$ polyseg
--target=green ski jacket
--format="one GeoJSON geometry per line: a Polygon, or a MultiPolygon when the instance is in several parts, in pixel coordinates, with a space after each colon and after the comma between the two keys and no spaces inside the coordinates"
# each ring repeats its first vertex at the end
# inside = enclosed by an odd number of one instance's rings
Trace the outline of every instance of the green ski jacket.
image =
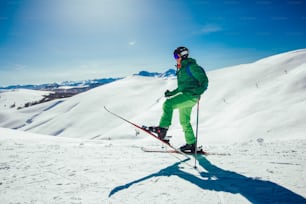
{"type": "Polygon", "coordinates": [[[185,94],[193,96],[198,97],[207,89],[208,85],[208,78],[203,68],[199,66],[196,62],[196,60],[191,58],[186,58],[188,59],[184,59],[181,63],[181,67],[177,72],[177,85],[178,85],[177,89],[171,91],[171,95],[174,95],[180,92],[184,93],[185,94]]]}

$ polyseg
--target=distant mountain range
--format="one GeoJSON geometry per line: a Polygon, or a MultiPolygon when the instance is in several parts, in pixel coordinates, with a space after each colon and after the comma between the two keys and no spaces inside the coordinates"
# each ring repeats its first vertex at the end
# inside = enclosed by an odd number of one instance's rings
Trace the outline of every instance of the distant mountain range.
{"type": "MultiPolygon", "coordinates": [[[[93,88],[109,83],[122,79],[122,77],[120,78],[110,78],[94,79],[90,80],[74,81],[66,81],[59,83],[50,83],[35,85],[30,84],[26,85],[12,85],[5,87],[0,87],[0,90],[22,89],[41,90],[60,92],[64,91],[65,92],[81,92],[86,91],[93,88]]],[[[163,73],[154,72],[142,71],[138,72],[140,73],[134,74],[134,76],[155,77],[169,77],[174,76],[176,75],[176,71],[174,69],[170,69],[163,73]]]]}
{"type": "Polygon", "coordinates": [[[134,74],[134,76],[137,75],[137,76],[152,77],[167,77],[176,76],[176,71],[174,69],[170,69],[165,72],[163,73],[154,72],[142,71],[141,70],[138,74],[134,74]]]}
{"type": "Polygon", "coordinates": [[[41,90],[45,90],[52,91],[60,89],[70,89],[74,88],[85,89],[85,88],[89,89],[102,85],[121,79],[122,78],[105,78],[101,79],[97,79],[80,81],[66,81],[59,83],[50,83],[35,85],[13,85],[5,87],[0,87],[0,89],[22,89],[41,90]]]}

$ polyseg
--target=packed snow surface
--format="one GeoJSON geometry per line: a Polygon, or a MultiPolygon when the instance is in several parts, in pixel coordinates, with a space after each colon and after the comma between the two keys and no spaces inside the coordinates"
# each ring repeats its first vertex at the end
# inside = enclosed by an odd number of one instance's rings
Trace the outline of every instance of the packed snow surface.
{"type": "MultiPolygon", "coordinates": [[[[136,130],[130,125],[106,112],[104,106],[130,120],[141,125],[158,125],[164,99],[163,94],[166,89],[174,89],[176,85],[176,78],[156,78],[133,76],[99,87],[67,99],[61,99],[18,110],[11,108],[0,109],[0,146],[0,203],[306,203],[306,134],[306,49],[272,56],[250,64],[238,65],[207,73],[210,81],[208,90],[200,100],[199,131],[199,143],[213,155],[197,157],[197,163],[193,157],[187,158],[178,154],[152,153],[144,153],[140,147],[160,148],[161,144],[152,137],[136,130]],[[193,168],[196,163],[198,169],[193,168]]],[[[172,137],[171,142],[175,147],[184,144],[184,139],[176,112],[169,133],[172,137]]],[[[194,126],[196,119],[196,107],[191,120],[194,126]]],[[[18,100],[24,102],[26,96],[19,96],[18,100]]],[[[0,93],[0,99],[4,97],[6,93],[0,93]]],[[[0,100],[0,107],[4,107],[4,102],[0,100]]],[[[6,95],[9,100],[14,96],[6,95]]]]}
{"type": "Polygon", "coordinates": [[[231,153],[225,156],[214,155],[198,158],[197,170],[193,168],[194,159],[187,160],[179,155],[172,155],[161,153],[143,153],[140,146],[149,146],[157,148],[159,144],[149,138],[144,139],[145,135],[137,139],[132,136],[116,140],[100,140],[74,139],[59,137],[53,137],[0,128],[0,203],[132,203],[232,203],[305,203],[306,190],[305,169],[305,162],[306,144],[305,140],[273,141],[275,142],[253,141],[228,145],[210,145],[206,147],[212,152],[231,153]]]}

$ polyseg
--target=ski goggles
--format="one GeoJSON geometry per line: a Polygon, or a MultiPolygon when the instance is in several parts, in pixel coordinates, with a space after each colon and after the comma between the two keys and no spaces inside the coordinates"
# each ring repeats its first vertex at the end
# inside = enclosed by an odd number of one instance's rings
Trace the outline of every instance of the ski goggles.
{"type": "Polygon", "coordinates": [[[181,57],[176,53],[175,52],[174,57],[175,59],[179,59],[181,57]]]}

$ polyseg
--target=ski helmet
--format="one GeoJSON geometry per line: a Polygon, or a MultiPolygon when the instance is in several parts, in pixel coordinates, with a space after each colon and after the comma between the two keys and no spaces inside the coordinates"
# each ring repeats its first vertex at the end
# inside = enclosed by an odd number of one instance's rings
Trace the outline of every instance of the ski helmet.
{"type": "Polygon", "coordinates": [[[174,55],[175,59],[179,58],[180,56],[183,60],[184,59],[188,58],[189,52],[188,48],[184,47],[179,47],[174,50],[174,55]]]}

